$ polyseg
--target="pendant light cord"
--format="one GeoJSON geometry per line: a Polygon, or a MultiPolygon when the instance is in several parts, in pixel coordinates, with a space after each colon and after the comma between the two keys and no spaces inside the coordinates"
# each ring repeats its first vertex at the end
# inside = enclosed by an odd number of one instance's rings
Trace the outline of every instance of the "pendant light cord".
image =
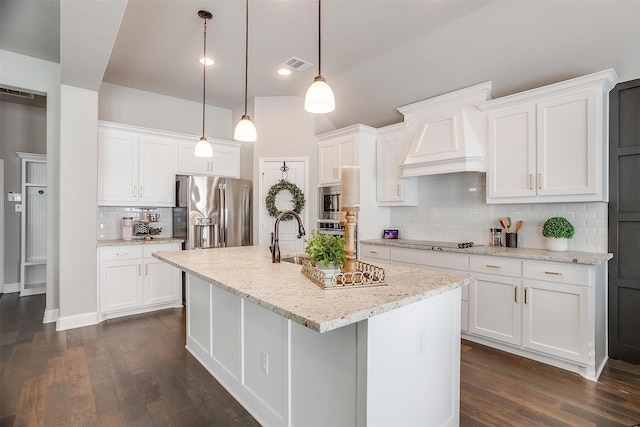
{"type": "Polygon", "coordinates": [[[247,108],[248,86],[248,36],[249,14],[249,4],[248,0],[246,0],[246,12],[245,35],[245,89],[244,110],[244,114],[247,115],[247,108]]]}
{"type": "Polygon", "coordinates": [[[202,108],[202,137],[205,138],[205,111],[206,89],[206,40],[207,24],[207,20],[205,17],[204,22],[204,33],[203,40],[204,38],[203,46],[204,44],[203,52],[204,56],[203,57],[203,85],[202,108]]]}
{"type": "Polygon", "coordinates": [[[320,76],[322,75],[321,70],[321,0],[318,0],[318,71],[319,69],[318,74],[320,76]]]}

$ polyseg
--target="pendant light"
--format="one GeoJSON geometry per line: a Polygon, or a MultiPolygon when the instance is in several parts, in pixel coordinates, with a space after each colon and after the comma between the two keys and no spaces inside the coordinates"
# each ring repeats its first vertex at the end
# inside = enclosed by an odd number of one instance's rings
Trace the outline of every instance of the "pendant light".
{"type": "Polygon", "coordinates": [[[246,13],[245,36],[245,82],[244,113],[241,119],[235,127],[234,136],[234,140],[245,142],[254,142],[257,138],[257,133],[256,128],[247,112],[247,101],[248,79],[248,31],[249,21],[248,0],[246,0],[246,13]]]}
{"type": "Polygon", "coordinates": [[[213,16],[211,12],[204,10],[200,10],[197,15],[204,20],[203,46],[203,83],[202,106],[202,135],[200,139],[197,143],[194,150],[194,156],[199,157],[213,157],[213,152],[212,147],[205,136],[205,122],[206,78],[206,40],[207,20],[212,19],[213,16]]]}
{"type": "Polygon", "coordinates": [[[307,90],[305,98],[305,110],[311,113],[318,114],[328,113],[335,109],[335,101],[333,92],[322,75],[321,70],[321,0],[318,0],[318,74],[311,85],[307,90]]]}

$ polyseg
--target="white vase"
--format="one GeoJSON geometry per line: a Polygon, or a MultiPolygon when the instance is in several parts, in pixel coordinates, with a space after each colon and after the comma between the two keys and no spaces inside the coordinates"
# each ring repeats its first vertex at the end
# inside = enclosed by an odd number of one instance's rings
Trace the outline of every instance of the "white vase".
{"type": "Polygon", "coordinates": [[[341,272],[341,268],[337,267],[332,263],[325,267],[322,262],[323,261],[318,261],[316,264],[317,268],[324,272],[326,274],[324,275],[331,274],[336,274],[341,272]]]}
{"type": "Polygon", "coordinates": [[[554,238],[551,237],[547,238],[547,249],[550,251],[567,251],[568,247],[568,240],[570,239],[564,238],[554,238]]]}

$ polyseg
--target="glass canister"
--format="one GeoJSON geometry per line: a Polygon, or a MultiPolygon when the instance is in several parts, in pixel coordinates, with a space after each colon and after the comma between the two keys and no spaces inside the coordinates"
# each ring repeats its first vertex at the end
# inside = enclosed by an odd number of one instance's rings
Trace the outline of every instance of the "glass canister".
{"type": "Polygon", "coordinates": [[[491,246],[502,246],[502,229],[500,228],[491,228],[490,231],[491,238],[490,242],[491,246]]]}

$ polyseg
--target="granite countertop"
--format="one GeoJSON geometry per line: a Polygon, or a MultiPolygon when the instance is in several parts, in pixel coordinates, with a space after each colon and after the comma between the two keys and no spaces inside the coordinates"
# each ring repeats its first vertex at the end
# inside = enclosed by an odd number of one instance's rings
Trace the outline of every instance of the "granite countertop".
{"type": "Polygon", "coordinates": [[[375,264],[385,269],[387,286],[343,289],[323,289],[301,274],[301,265],[289,263],[272,263],[268,246],[245,246],[239,247],[153,253],[153,256],[207,281],[218,287],[318,332],[327,332],[446,292],[472,282],[471,277],[431,271],[424,269],[392,265],[380,262],[375,264]]]}
{"type": "Polygon", "coordinates": [[[432,242],[422,240],[400,239],[374,239],[372,240],[360,240],[361,244],[395,247],[468,254],[507,257],[524,259],[571,263],[593,265],[600,265],[613,258],[612,253],[598,253],[569,251],[563,252],[555,252],[542,249],[524,248],[515,248],[488,246],[476,246],[464,249],[443,247],[437,245],[432,242]]]}
{"type": "Polygon", "coordinates": [[[182,243],[183,239],[178,238],[166,237],[155,237],[150,240],[139,239],[127,240],[120,239],[106,240],[97,240],[97,247],[113,246],[132,245],[145,245],[154,244],[177,243],[182,243]]]}

